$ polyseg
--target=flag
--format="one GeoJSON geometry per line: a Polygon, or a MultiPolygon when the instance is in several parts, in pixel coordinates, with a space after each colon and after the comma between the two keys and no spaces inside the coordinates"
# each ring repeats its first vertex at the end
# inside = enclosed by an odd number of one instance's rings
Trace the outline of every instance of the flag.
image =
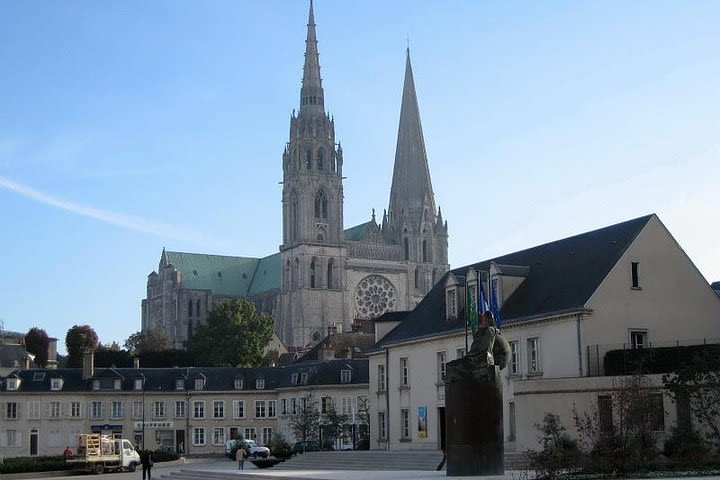
{"type": "Polygon", "coordinates": [[[479,293],[478,298],[478,311],[482,313],[486,312],[490,309],[488,303],[484,290],[482,282],[480,276],[478,286],[479,293]]]}
{"type": "Polygon", "coordinates": [[[476,288],[477,282],[472,286],[466,281],[466,306],[467,318],[466,322],[470,325],[473,334],[477,331],[478,327],[478,320],[477,297],[477,289],[474,293],[471,288],[476,288]]]}
{"type": "Polygon", "coordinates": [[[497,284],[497,280],[493,280],[491,284],[490,301],[490,309],[493,315],[494,320],[496,328],[500,329],[501,325],[500,310],[498,298],[497,284]]]}

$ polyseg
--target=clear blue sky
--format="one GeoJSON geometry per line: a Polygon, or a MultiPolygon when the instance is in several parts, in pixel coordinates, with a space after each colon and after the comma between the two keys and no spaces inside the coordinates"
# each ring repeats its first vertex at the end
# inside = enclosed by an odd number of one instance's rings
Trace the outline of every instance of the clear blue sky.
{"type": "MultiPolygon", "coordinates": [[[[719,2],[712,1],[557,1],[535,2],[316,0],[315,10],[326,101],[345,153],[345,227],[368,220],[373,206],[379,212],[388,205],[407,41],[410,46],[435,196],[450,226],[450,266],[457,266],[656,212],[708,281],[720,280],[718,185],[720,181],[720,64],[719,2]]],[[[298,106],[308,5],[306,1],[53,1],[3,2],[0,6],[0,249],[2,261],[0,316],[6,329],[23,332],[36,325],[58,338],[63,352],[65,332],[74,324],[92,324],[103,343],[122,341],[140,328],[140,300],[145,296],[146,276],[157,267],[162,249],[261,257],[276,252],[281,240],[281,154],[288,135],[290,113],[298,106]]]]}

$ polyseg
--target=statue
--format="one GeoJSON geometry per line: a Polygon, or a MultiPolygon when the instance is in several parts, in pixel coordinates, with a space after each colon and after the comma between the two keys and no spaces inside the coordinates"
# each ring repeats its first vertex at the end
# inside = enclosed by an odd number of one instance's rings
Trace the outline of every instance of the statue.
{"type": "Polygon", "coordinates": [[[473,341],[470,349],[465,357],[448,363],[445,384],[447,476],[471,476],[504,474],[504,448],[502,383],[500,379],[500,370],[506,367],[511,355],[510,346],[497,329],[491,312],[485,312],[480,318],[480,326],[473,336],[473,341]]]}

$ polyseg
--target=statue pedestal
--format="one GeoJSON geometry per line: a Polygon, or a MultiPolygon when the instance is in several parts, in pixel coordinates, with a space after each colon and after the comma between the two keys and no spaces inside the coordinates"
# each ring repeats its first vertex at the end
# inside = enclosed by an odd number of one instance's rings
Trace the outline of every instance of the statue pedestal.
{"type": "Polygon", "coordinates": [[[503,397],[500,370],[497,366],[485,366],[481,372],[471,367],[470,358],[466,357],[449,363],[446,377],[445,394],[447,476],[458,476],[503,475],[504,471],[503,397]]]}

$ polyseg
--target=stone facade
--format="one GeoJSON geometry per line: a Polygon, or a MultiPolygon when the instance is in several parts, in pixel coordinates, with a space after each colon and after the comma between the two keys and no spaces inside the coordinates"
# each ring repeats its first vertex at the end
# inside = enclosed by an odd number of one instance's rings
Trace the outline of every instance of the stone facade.
{"type": "Polygon", "coordinates": [[[161,328],[177,347],[182,347],[197,325],[205,320],[208,309],[225,298],[246,298],[254,301],[260,313],[274,317],[276,334],[289,346],[303,347],[322,338],[330,325],[348,330],[357,318],[376,318],[387,311],[412,309],[449,268],[447,224],[436,206],[431,183],[411,65],[408,51],[389,208],[379,224],[373,211],[370,221],[348,229],[343,227],[343,150],[335,135],[335,122],[325,111],[313,8],[311,3],[307,28],[306,49],[299,110],[290,116],[290,136],[282,155],[283,188],[282,197],[283,235],[279,253],[263,258],[226,257],[178,252],[163,252],[158,271],[148,276],[147,298],[142,301],[142,329],[161,328]]]}

